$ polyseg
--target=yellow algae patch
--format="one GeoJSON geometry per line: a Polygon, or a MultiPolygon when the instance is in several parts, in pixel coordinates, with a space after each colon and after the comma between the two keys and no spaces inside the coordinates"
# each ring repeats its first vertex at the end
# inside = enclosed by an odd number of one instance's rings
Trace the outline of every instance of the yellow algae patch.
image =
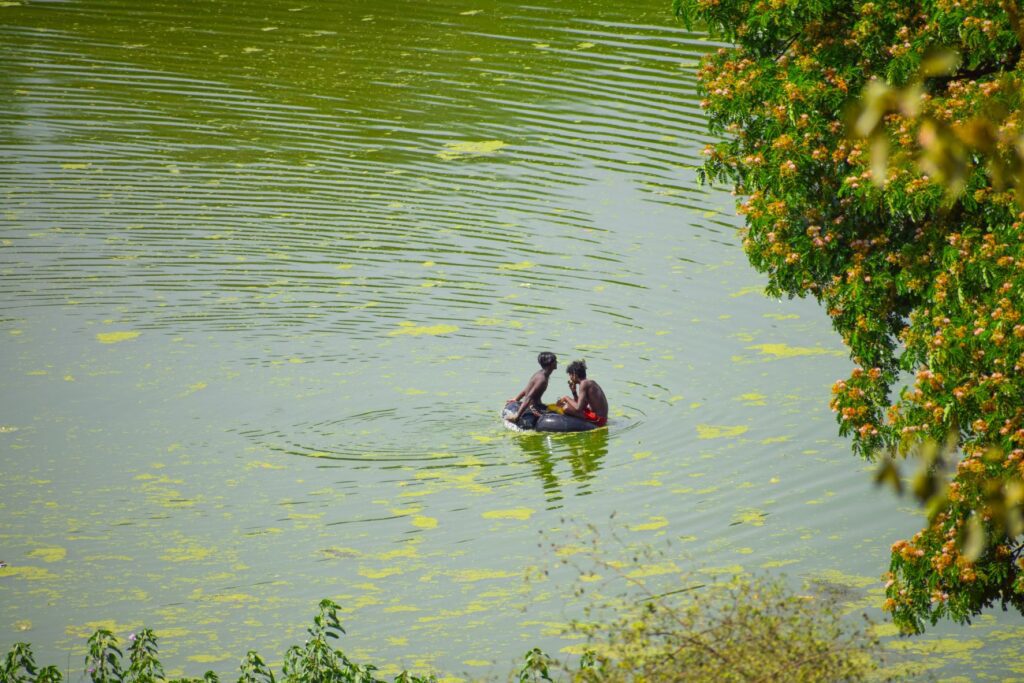
{"type": "Polygon", "coordinates": [[[285,469],[285,465],[276,465],[271,463],[259,461],[249,463],[245,465],[246,469],[267,469],[278,470],[285,469]]]}
{"type": "Polygon", "coordinates": [[[467,490],[474,493],[487,493],[491,491],[490,487],[475,481],[479,473],[478,469],[472,470],[464,474],[454,474],[450,472],[433,471],[431,472],[419,472],[414,475],[416,479],[434,481],[440,484],[442,483],[449,484],[457,488],[467,490]]]}
{"type": "Polygon", "coordinates": [[[562,546],[556,549],[555,554],[559,557],[568,557],[587,552],[591,549],[587,546],[577,544],[571,545],[562,546]]]}
{"type": "Polygon", "coordinates": [[[93,562],[112,561],[118,561],[133,562],[136,560],[130,556],[111,554],[97,554],[95,555],[90,555],[84,558],[85,561],[93,562]]]}
{"type": "Polygon", "coordinates": [[[757,406],[762,406],[766,405],[765,399],[767,398],[765,395],[755,392],[743,394],[736,399],[745,403],[748,405],[757,406]]]}
{"type": "Polygon", "coordinates": [[[747,508],[739,511],[734,517],[732,523],[735,524],[747,524],[753,526],[763,526],[765,522],[766,512],[755,508],[747,508]]]}
{"type": "Polygon", "coordinates": [[[39,559],[45,562],[56,562],[65,559],[67,552],[65,548],[61,547],[42,547],[28,553],[28,557],[39,559]]]}
{"type": "Polygon", "coordinates": [[[661,563],[647,564],[626,574],[627,577],[633,579],[677,573],[680,571],[677,565],[672,561],[661,563]]]}
{"type": "Polygon", "coordinates": [[[816,572],[813,576],[813,578],[826,581],[830,583],[851,587],[862,588],[879,585],[880,580],[876,578],[870,577],[847,574],[835,569],[816,572]]]}
{"type": "Polygon", "coordinates": [[[522,323],[518,321],[495,318],[483,317],[479,317],[474,321],[476,325],[487,326],[502,326],[515,329],[519,329],[523,327],[522,323]]]}
{"type": "Polygon", "coordinates": [[[463,617],[478,612],[488,611],[488,609],[479,603],[472,603],[464,609],[458,610],[442,610],[434,615],[419,617],[417,621],[421,623],[429,623],[446,619],[457,618],[463,617]]]}
{"type": "Polygon", "coordinates": [[[568,624],[561,622],[553,621],[531,620],[527,620],[519,622],[520,627],[531,627],[538,626],[542,627],[540,631],[542,635],[549,636],[567,636],[570,629],[568,624]]]}
{"type": "Polygon", "coordinates": [[[134,626],[130,624],[120,624],[112,620],[102,620],[98,621],[93,621],[80,625],[73,625],[65,627],[65,633],[70,636],[80,638],[89,638],[96,630],[103,629],[116,633],[130,631],[134,626]]]}
{"type": "Polygon", "coordinates": [[[1024,629],[1018,628],[1009,628],[1007,629],[995,629],[989,632],[989,634],[985,637],[990,641],[999,641],[1018,640],[1024,637],[1024,629]]]}
{"type": "Polygon", "coordinates": [[[388,613],[396,613],[417,612],[421,609],[410,605],[397,605],[384,608],[383,612],[388,613]]]}
{"type": "Polygon", "coordinates": [[[872,625],[870,632],[877,637],[888,637],[900,635],[900,631],[899,627],[891,623],[880,623],[872,625]]]}
{"type": "Polygon", "coordinates": [[[739,565],[728,565],[730,566],[713,567],[709,567],[699,570],[701,574],[714,575],[719,575],[730,574],[735,575],[742,574],[744,571],[743,567],[739,565]]]}
{"type": "Polygon", "coordinates": [[[757,293],[763,293],[765,289],[761,286],[748,286],[730,294],[730,297],[736,298],[750,294],[757,293]]]}
{"type": "Polygon", "coordinates": [[[412,525],[418,528],[431,529],[438,527],[438,519],[427,516],[417,515],[412,517],[412,525]]]}
{"type": "Polygon", "coordinates": [[[515,263],[502,264],[499,268],[505,270],[511,270],[515,271],[522,270],[526,270],[535,267],[536,264],[528,260],[515,263]]]}
{"type": "Polygon", "coordinates": [[[730,438],[741,435],[748,431],[748,427],[744,425],[728,426],[720,426],[705,424],[698,424],[696,428],[700,439],[730,438]]]}
{"type": "Polygon", "coordinates": [[[648,458],[652,455],[652,451],[644,451],[640,452],[634,453],[632,457],[636,460],[640,460],[648,458]]]}
{"type": "Polygon", "coordinates": [[[316,520],[322,518],[324,513],[302,513],[292,512],[287,515],[287,519],[296,520],[316,520]]]}
{"type": "Polygon", "coordinates": [[[484,667],[492,665],[494,663],[486,660],[467,659],[469,660],[463,660],[462,664],[466,666],[475,667],[484,667]]]}
{"type": "Polygon", "coordinates": [[[231,659],[233,655],[226,653],[222,654],[199,654],[186,657],[188,661],[199,663],[210,663],[224,661],[231,659]]]}
{"type": "Polygon", "coordinates": [[[74,163],[70,162],[68,163],[62,163],[61,168],[65,170],[83,170],[87,169],[91,167],[91,163],[74,163]]]}
{"type": "Polygon", "coordinates": [[[370,579],[382,579],[391,576],[403,574],[403,569],[396,567],[389,567],[391,568],[376,569],[360,568],[358,572],[359,575],[370,579]]]}
{"type": "Polygon", "coordinates": [[[886,643],[887,647],[897,650],[916,652],[923,654],[932,654],[965,660],[970,658],[975,650],[981,649],[984,645],[983,641],[976,639],[965,639],[948,638],[929,641],[897,640],[886,643]]]}
{"type": "Polygon", "coordinates": [[[770,313],[766,314],[763,314],[763,317],[782,321],[783,320],[792,320],[801,318],[796,314],[789,314],[770,313]]]}
{"type": "Polygon", "coordinates": [[[140,336],[141,333],[136,331],[116,331],[118,332],[97,333],[96,336],[97,340],[105,344],[112,344],[135,339],[140,336]]]}
{"type": "Polygon", "coordinates": [[[226,593],[224,594],[210,595],[207,600],[218,603],[236,604],[253,603],[257,602],[257,598],[251,595],[242,593],[226,593]]]}
{"type": "Polygon", "coordinates": [[[520,574],[516,572],[497,570],[466,569],[468,570],[457,570],[446,572],[455,582],[473,582],[485,580],[512,578],[519,576],[520,574]]]}
{"type": "Polygon", "coordinates": [[[781,343],[774,344],[759,344],[746,347],[746,348],[759,351],[763,355],[771,356],[777,358],[788,358],[805,356],[826,355],[830,355],[842,357],[846,355],[842,351],[834,350],[821,347],[796,347],[781,343]]]}
{"type": "Polygon", "coordinates": [[[58,578],[55,574],[44,568],[31,566],[7,566],[0,569],[0,578],[12,577],[16,577],[31,581],[44,580],[50,580],[58,578]]]}
{"type": "Polygon", "coordinates": [[[412,322],[400,322],[399,328],[388,333],[388,336],[410,335],[415,336],[428,335],[435,336],[449,334],[459,330],[458,326],[446,324],[442,324],[430,326],[418,326],[412,322]]]}
{"type": "Polygon", "coordinates": [[[668,525],[668,520],[663,516],[652,516],[649,522],[629,526],[628,529],[632,531],[644,531],[660,529],[668,525]]]}
{"type": "Polygon", "coordinates": [[[485,155],[494,153],[506,146],[505,142],[498,140],[490,140],[486,141],[469,141],[446,143],[445,148],[435,156],[443,160],[451,160],[464,157],[485,155]]]}
{"type": "Polygon", "coordinates": [[[352,584],[352,587],[360,590],[376,592],[380,592],[382,590],[373,583],[366,582],[364,583],[358,583],[352,584]]]}
{"type": "Polygon", "coordinates": [[[776,437],[767,437],[759,442],[764,445],[768,445],[776,443],[781,443],[788,442],[791,438],[788,436],[780,436],[776,437]]]}
{"type": "Polygon", "coordinates": [[[527,520],[533,515],[535,511],[529,508],[513,508],[511,509],[505,509],[493,510],[482,513],[482,517],[486,519],[502,519],[527,520]]]}
{"type": "Polygon", "coordinates": [[[165,561],[174,562],[186,562],[201,561],[213,555],[215,551],[212,548],[195,543],[190,543],[182,546],[168,548],[160,558],[165,561]]]}
{"type": "Polygon", "coordinates": [[[763,568],[767,569],[774,568],[778,568],[786,566],[797,563],[799,561],[791,558],[786,560],[778,560],[768,561],[760,565],[763,568]]]}

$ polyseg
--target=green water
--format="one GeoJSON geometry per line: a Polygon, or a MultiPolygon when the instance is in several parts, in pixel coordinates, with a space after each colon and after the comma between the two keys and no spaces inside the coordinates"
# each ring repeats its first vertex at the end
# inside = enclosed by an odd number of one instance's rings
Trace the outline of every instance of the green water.
{"type": "MultiPolygon", "coordinates": [[[[672,590],[684,576],[769,571],[841,587],[851,608],[877,617],[889,544],[918,528],[912,508],[871,487],[866,466],[853,459],[827,408],[830,384],[849,370],[845,354],[822,311],[810,302],[767,300],[739,248],[729,194],[696,185],[694,167],[708,138],[694,92],[694,62],[714,45],[674,24],[666,2],[437,0],[410,2],[0,1],[0,359],[0,561],[0,649],[28,639],[44,662],[77,666],[92,628],[155,628],[170,671],[230,673],[250,647],[273,661],[302,636],[320,597],[342,603],[350,655],[465,678],[504,675],[533,644],[555,652],[574,644],[557,633],[582,607],[568,574],[523,580],[553,558],[537,537],[574,540],[588,522],[628,544],[673,542],[675,563],[651,573],[652,586],[672,590]],[[541,350],[585,359],[613,405],[609,429],[569,436],[518,435],[504,430],[497,416],[503,400],[523,388],[541,350]]],[[[1007,677],[1020,673],[1021,618],[993,611],[966,629],[944,624],[920,639],[887,644],[899,656],[926,653],[938,676],[1007,677]]],[[[566,393],[560,369],[546,398],[566,393]]]]}

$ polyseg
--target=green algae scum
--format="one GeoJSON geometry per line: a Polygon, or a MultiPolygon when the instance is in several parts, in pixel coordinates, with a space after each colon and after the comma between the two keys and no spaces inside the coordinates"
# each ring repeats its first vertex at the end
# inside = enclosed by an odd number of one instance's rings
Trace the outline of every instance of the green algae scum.
{"type": "MultiPolygon", "coordinates": [[[[155,630],[168,675],[231,674],[249,649],[276,656],[304,639],[309,616],[323,597],[337,603],[346,653],[392,676],[404,669],[455,681],[505,677],[535,645],[553,654],[579,651],[564,627],[587,608],[569,573],[537,571],[553,559],[538,543],[538,532],[573,539],[590,522],[619,536],[618,552],[671,542],[674,556],[636,571],[654,590],[675,591],[683,576],[717,577],[765,571],[836,587],[852,616],[864,611],[878,620],[890,542],[920,528],[919,514],[872,485],[837,432],[827,406],[830,385],[850,364],[824,313],[809,301],[771,301],[740,250],[731,195],[695,182],[701,149],[710,139],[694,92],[696,59],[719,46],[675,23],[667,3],[438,1],[424,3],[249,1],[0,1],[0,359],[0,651],[30,641],[39,662],[79,665],[92,632],[155,630]],[[522,387],[542,349],[585,360],[612,403],[609,428],[578,434],[518,434],[503,430],[496,405],[522,387]]],[[[914,661],[944,680],[1022,675],[1020,618],[994,611],[963,628],[945,623],[910,641],[877,626],[898,667],[914,661]]],[[[546,399],[566,394],[564,372],[555,371],[546,399]]]]}

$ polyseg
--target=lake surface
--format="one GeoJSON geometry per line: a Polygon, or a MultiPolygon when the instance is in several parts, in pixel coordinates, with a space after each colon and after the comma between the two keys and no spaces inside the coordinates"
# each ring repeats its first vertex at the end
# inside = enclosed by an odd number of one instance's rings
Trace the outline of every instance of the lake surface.
{"type": "MultiPolygon", "coordinates": [[[[230,674],[250,647],[274,662],[303,635],[321,597],[343,605],[347,653],[361,660],[469,679],[505,675],[534,644],[554,653],[573,645],[559,630],[583,609],[570,571],[537,577],[556,557],[538,542],[576,543],[589,522],[601,531],[611,557],[635,544],[672,542],[672,557],[649,575],[652,588],[670,590],[693,578],[763,571],[838,587],[851,607],[877,618],[889,544],[919,528],[915,509],[870,486],[870,468],[852,457],[827,407],[830,386],[850,365],[823,311],[810,301],[769,301],[739,248],[732,196],[694,181],[707,133],[694,91],[696,59],[716,46],[674,22],[666,2],[438,0],[411,2],[24,0],[0,2],[0,359],[0,561],[0,650],[30,640],[42,662],[77,667],[93,628],[155,628],[168,672],[230,674]],[[497,410],[526,383],[544,349],[561,358],[546,398],[563,395],[567,362],[583,357],[613,404],[610,428],[580,435],[519,435],[503,429],[497,410]]],[[[888,648],[952,681],[1021,675],[1021,617],[993,611],[966,628],[945,624],[914,640],[888,639],[888,648]]]]}

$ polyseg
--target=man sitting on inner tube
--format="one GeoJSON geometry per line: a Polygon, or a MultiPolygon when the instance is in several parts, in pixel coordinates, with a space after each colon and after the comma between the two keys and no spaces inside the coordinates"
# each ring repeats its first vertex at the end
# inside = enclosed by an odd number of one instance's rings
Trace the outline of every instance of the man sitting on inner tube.
{"type": "Polygon", "coordinates": [[[508,401],[520,401],[518,411],[514,416],[506,418],[520,425],[520,420],[527,411],[531,412],[534,419],[526,427],[531,429],[537,417],[548,410],[542,400],[543,394],[547,387],[549,378],[552,373],[557,367],[557,356],[551,352],[541,352],[537,359],[541,369],[534,373],[523,390],[516,396],[508,401]]]}
{"type": "Polygon", "coordinates": [[[571,362],[567,369],[569,379],[568,383],[573,397],[564,396],[558,400],[558,405],[563,408],[564,414],[581,418],[601,427],[606,425],[608,412],[608,402],[602,389],[595,381],[587,378],[587,369],[585,361],[579,360],[571,362]]]}

